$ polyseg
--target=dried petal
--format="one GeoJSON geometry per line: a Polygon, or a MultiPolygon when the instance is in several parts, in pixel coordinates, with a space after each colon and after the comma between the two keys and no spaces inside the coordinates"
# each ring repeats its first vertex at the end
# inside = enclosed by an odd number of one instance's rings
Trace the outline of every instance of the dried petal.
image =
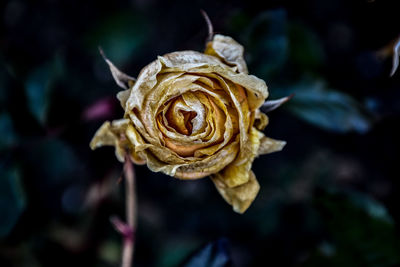
{"type": "Polygon", "coordinates": [[[249,178],[247,182],[241,185],[234,187],[229,187],[222,181],[217,177],[213,177],[212,179],[218,191],[222,196],[229,204],[233,206],[233,210],[239,213],[243,213],[247,210],[250,205],[254,200],[258,193],[260,188],[259,184],[256,179],[254,174],[251,170],[248,176],[249,178]]]}
{"type": "Polygon", "coordinates": [[[254,127],[259,130],[261,131],[265,129],[269,122],[268,116],[260,111],[261,110],[256,110],[255,114],[254,127]]]}
{"type": "Polygon", "coordinates": [[[127,86],[125,78],[107,58],[106,60],[118,84],[127,90],[120,92],[117,96],[125,112],[125,119],[111,123],[106,122],[97,132],[91,143],[92,149],[105,145],[115,145],[118,159],[123,160],[125,153],[129,153],[135,162],[146,163],[151,171],[160,172],[181,179],[196,179],[211,176],[219,191],[226,201],[232,205],[235,211],[242,213],[247,209],[257,194],[259,186],[250,168],[254,160],[259,154],[268,153],[282,149],[284,142],[267,138],[261,131],[268,123],[268,117],[259,110],[268,96],[268,89],[264,81],[247,73],[247,67],[243,57],[243,47],[230,37],[216,35],[208,45],[205,54],[193,51],[174,52],[160,57],[142,69],[135,84],[127,86]]]}
{"type": "Polygon", "coordinates": [[[123,108],[125,109],[126,103],[128,99],[131,92],[131,89],[127,89],[129,90],[120,91],[117,95],[117,99],[119,100],[122,107],[123,108]]]}
{"type": "Polygon", "coordinates": [[[263,136],[260,141],[260,146],[258,152],[259,155],[267,154],[279,151],[281,151],[286,144],[286,142],[284,141],[277,140],[264,136],[263,136]]]}
{"type": "Polygon", "coordinates": [[[248,74],[247,66],[243,56],[244,52],[243,46],[238,43],[232,38],[228,36],[225,36],[218,34],[214,36],[212,41],[208,43],[206,48],[205,53],[219,58],[225,63],[231,66],[236,66],[239,72],[248,74]]]}
{"type": "Polygon", "coordinates": [[[132,150],[132,146],[127,139],[125,135],[126,130],[129,125],[129,119],[122,119],[120,120],[116,120],[111,123],[108,121],[104,122],[102,126],[98,129],[91,141],[90,144],[91,149],[95,149],[102,146],[115,146],[115,153],[117,158],[120,162],[124,161],[126,151],[130,151],[132,160],[134,162],[137,164],[144,164],[145,162],[142,158],[133,151],[132,150]]]}

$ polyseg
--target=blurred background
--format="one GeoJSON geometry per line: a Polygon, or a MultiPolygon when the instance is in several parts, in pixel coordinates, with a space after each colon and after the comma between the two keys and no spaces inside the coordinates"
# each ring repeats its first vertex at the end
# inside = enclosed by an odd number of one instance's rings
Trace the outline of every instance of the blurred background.
{"type": "Polygon", "coordinates": [[[120,261],[121,237],[112,226],[109,219],[114,214],[124,219],[124,186],[118,180],[122,173],[122,166],[115,158],[113,148],[89,149],[89,141],[103,121],[122,118],[123,112],[115,96],[119,90],[96,48],[101,46],[110,59],[123,71],[133,76],[159,55],[178,50],[203,50],[208,28],[198,10],[203,9],[210,15],[216,32],[229,35],[245,46],[249,72],[267,81],[272,100],[295,92],[295,97],[281,109],[269,113],[270,123],[264,132],[270,137],[288,141],[282,152],[259,157],[252,167],[261,185],[261,192],[245,215],[236,214],[222,199],[209,179],[182,181],[149,171],[146,166],[136,166],[139,213],[134,266],[400,266],[399,152],[400,148],[400,72],[390,77],[394,44],[400,33],[396,1],[371,0],[349,1],[344,0],[268,1],[179,1],[172,3],[150,0],[114,1],[33,1],[13,0],[0,2],[0,267],[118,266],[120,261]]]}

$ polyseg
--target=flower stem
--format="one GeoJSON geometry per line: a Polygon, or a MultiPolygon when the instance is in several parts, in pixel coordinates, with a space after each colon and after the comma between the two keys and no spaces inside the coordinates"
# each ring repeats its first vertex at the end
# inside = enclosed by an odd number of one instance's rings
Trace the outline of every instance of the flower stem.
{"type": "Polygon", "coordinates": [[[137,222],[137,203],[135,185],[135,176],[134,167],[129,157],[130,156],[126,156],[124,166],[125,186],[126,194],[125,192],[126,206],[126,223],[125,223],[116,217],[112,217],[111,220],[112,223],[118,232],[120,232],[123,237],[122,262],[121,267],[133,267],[133,259],[135,244],[135,234],[137,222]]]}

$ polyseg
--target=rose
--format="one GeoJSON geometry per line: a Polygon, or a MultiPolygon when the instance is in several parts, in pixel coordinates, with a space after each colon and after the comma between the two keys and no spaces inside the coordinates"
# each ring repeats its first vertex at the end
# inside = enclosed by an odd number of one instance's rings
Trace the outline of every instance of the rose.
{"type": "Polygon", "coordinates": [[[247,73],[247,67],[243,57],[243,47],[230,37],[219,35],[215,35],[212,41],[208,43],[204,53],[189,51],[174,52],[160,57],[141,70],[137,80],[122,73],[105,57],[114,77],[119,85],[126,89],[117,95],[125,112],[124,119],[104,123],[95,135],[91,143],[92,149],[105,145],[115,145],[117,158],[122,162],[126,152],[136,164],[146,163],[152,171],[161,172],[180,179],[198,179],[210,175],[220,193],[236,212],[243,213],[253,201],[259,190],[259,185],[251,168],[253,160],[259,155],[281,150],[285,143],[267,137],[261,132],[268,123],[268,117],[259,110],[268,95],[267,87],[264,81],[247,73]]]}

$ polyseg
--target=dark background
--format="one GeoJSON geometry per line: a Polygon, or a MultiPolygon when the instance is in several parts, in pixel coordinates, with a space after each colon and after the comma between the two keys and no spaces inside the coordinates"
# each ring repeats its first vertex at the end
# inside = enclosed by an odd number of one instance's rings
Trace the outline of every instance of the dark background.
{"type": "Polygon", "coordinates": [[[179,50],[203,50],[208,29],[198,10],[203,9],[210,15],[216,32],[231,36],[245,46],[249,72],[267,81],[272,99],[295,93],[295,97],[282,108],[269,114],[270,122],[265,131],[268,136],[288,141],[284,151],[259,157],[252,166],[261,185],[261,192],[245,215],[235,214],[219,195],[210,180],[180,181],[159,173],[153,173],[144,166],[136,166],[139,211],[135,259],[135,266],[301,266],[400,266],[399,224],[400,220],[399,198],[400,102],[400,72],[389,78],[393,44],[400,33],[399,10],[391,0],[350,1],[346,0],[306,1],[182,1],[173,2],[149,0],[121,1],[13,1],[1,1],[0,9],[0,266],[58,266],[119,266],[121,239],[108,220],[113,214],[124,218],[124,190],[118,179],[122,173],[122,166],[115,158],[113,148],[102,148],[92,152],[87,144],[103,121],[121,118],[124,113],[114,95],[119,91],[97,49],[99,45],[119,68],[133,77],[158,55],[179,50]]]}

